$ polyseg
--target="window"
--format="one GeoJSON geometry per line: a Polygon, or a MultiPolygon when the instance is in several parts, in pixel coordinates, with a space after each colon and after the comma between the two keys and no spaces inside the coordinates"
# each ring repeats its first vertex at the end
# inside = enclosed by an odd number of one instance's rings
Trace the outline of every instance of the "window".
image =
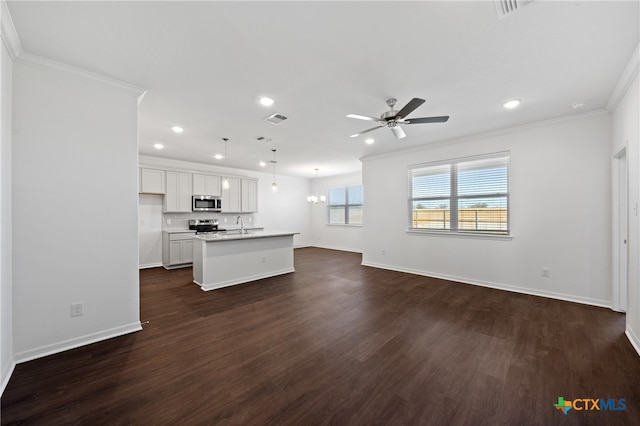
{"type": "Polygon", "coordinates": [[[354,185],[352,186],[338,187],[330,189],[329,194],[329,199],[328,208],[329,224],[358,225],[362,225],[362,213],[363,209],[362,202],[363,198],[362,193],[362,185],[354,185]]]}
{"type": "Polygon", "coordinates": [[[499,153],[490,155],[458,159],[409,167],[410,198],[409,196],[410,230],[438,231],[463,234],[488,234],[509,235],[508,207],[509,201],[508,181],[509,153],[499,153]]]}

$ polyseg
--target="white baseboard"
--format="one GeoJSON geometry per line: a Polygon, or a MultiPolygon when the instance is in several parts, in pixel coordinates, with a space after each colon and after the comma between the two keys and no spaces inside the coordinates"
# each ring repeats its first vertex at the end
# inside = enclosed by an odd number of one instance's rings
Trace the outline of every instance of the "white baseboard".
{"type": "Polygon", "coordinates": [[[16,364],[12,359],[11,361],[8,365],[5,371],[2,371],[2,381],[0,385],[0,396],[2,396],[5,389],[8,384],[11,377],[16,366],[16,364]]]}
{"type": "Polygon", "coordinates": [[[159,263],[145,264],[139,265],[139,269],[146,269],[150,268],[161,267],[163,266],[161,262],[157,262],[159,263]]]}
{"type": "Polygon", "coordinates": [[[631,328],[627,326],[626,329],[625,333],[628,339],[638,354],[639,356],[640,354],[640,339],[634,332],[631,328]]]}
{"type": "Polygon", "coordinates": [[[258,280],[275,276],[282,275],[290,273],[295,272],[295,268],[287,268],[279,270],[250,276],[247,276],[236,279],[225,281],[213,284],[203,284],[198,282],[194,280],[193,282],[201,287],[202,291],[208,291],[231,286],[236,285],[247,283],[258,280]]]}
{"type": "Polygon", "coordinates": [[[123,335],[142,330],[141,322],[134,323],[114,328],[67,340],[20,352],[15,355],[15,361],[17,364],[76,348],[123,335]]]}
{"type": "Polygon", "coordinates": [[[399,268],[394,266],[363,261],[361,265],[384,269],[441,279],[496,289],[524,294],[561,300],[578,303],[607,308],[611,309],[611,305],[610,301],[597,299],[588,298],[560,293],[543,291],[529,288],[497,283],[489,282],[478,280],[470,280],[467,278],[458,277],[418,270],[414,270],[406,268],[399,268]]]}
{"type": "Polygon", "coordinates": [[[358,253],[362,253],[362,251],[361,250],[348,247],[339,246],[325,245],[319,245],[315,244],[310,247],[313,247],[327,249],[334,250],[351,252],[358,253]]]}

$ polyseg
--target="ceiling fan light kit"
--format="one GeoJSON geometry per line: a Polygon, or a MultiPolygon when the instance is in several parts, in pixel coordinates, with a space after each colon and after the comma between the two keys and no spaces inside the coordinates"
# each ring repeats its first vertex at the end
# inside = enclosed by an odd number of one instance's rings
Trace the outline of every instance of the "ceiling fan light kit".
{"type": "Polygon", "coordinates": [[[349,136],[353,138],[386,126],[390,128],[395,137],[399,139],[406,137],[404,130],[400,127],[401,125],[435,123],[442,123],[448,121],[449,116],[426,117],[411,119],[406,117],[426,101],[420,98],[414,98],[401,109],[396,111],[394,108],[397,102],[396,98],[389,98],[386,102],[390,110],[384,113],[378,118],[356,114],[348,114],[347,117],[357,119],[381,123],[377,126],[349,136]]]}

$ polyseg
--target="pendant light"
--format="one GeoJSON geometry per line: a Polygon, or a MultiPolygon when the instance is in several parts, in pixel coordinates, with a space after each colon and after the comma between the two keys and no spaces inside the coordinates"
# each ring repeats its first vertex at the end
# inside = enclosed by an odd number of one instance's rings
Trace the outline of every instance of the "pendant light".
{"type": "Polygon", "coordinates": [[[309,195],[307,198],[307,202],[316,204],[320,202],[321,203],[325,203],[326,201],[326,197],[327,196],[323,195],[318,196],[317,187],[318,172],[318,168],[315,169],[316,175],[316,188],[315,195],[309,195]]]}
{"type": "Polygon", "coordinates": [[[275,166],[277,162],[275,157],[276,149],[272,149],[273,155],[273,160],[271,160],[271,162],[273,165],[273,182],[271,188],[273,192],[276,192],[278,189],[276,182],[275,173],[275,166]]]}
{"type": "MultiPolygon", "coordinates": [[[[226,177],[224,177],[222,181],[222,188],[225,189],[229,189],[229,179],[226,177]]],[[[222,138],[224,142],[225,146],[224,155],[223,159],[227,157],[227,146],[228,138],[222,138]]]]}

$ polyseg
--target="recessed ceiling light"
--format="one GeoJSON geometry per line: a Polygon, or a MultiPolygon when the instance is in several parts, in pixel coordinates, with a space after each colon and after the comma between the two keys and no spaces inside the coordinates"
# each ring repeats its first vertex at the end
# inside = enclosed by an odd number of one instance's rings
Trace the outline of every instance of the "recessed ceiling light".
{"type": "Polygon", "coordinates": [[[215,159],[220,160],[224,158],[225,157],[221,154],[215,154],[214,157],[215,159]]]}
{"type": "Polygon", "coordinates": [[[175,133],[181,133],[185,130],[182,127],[178,126],[173,126],[172,129],[175,133]]]}
{"type": "Polygon", "coordinates": [[[504,108],[511,109],[513,109],[517,107],[522,102],[518,99],[514,99],[516,100],[511,100],[503,104],[504,108]]]}
{"type": "Polygon", "coordinates": [[[367,138],[369,139],[365,139],[364,143],[365,141],[365,143],[370,145],[374,143],[375,142],[373,138],[367,138]]]}
{"type": "Polygon", "coordinates": [[[265,96],[260,98],[259,101],[263,106],[270,106],[274,104],[274,99],[265,96]]]}
{"type": "Polygon", "coordinates": [[[154,148],[160,150],[164,148],[164,145],[160,143],[156,143],[152,146],[154,146],[154,148]]]}
{"type": "Polygon", "coordinates": [[[261,167],[265,167],[266,166],[266,162],[262,161],[261,160],[259,164],[261,167]]]}

